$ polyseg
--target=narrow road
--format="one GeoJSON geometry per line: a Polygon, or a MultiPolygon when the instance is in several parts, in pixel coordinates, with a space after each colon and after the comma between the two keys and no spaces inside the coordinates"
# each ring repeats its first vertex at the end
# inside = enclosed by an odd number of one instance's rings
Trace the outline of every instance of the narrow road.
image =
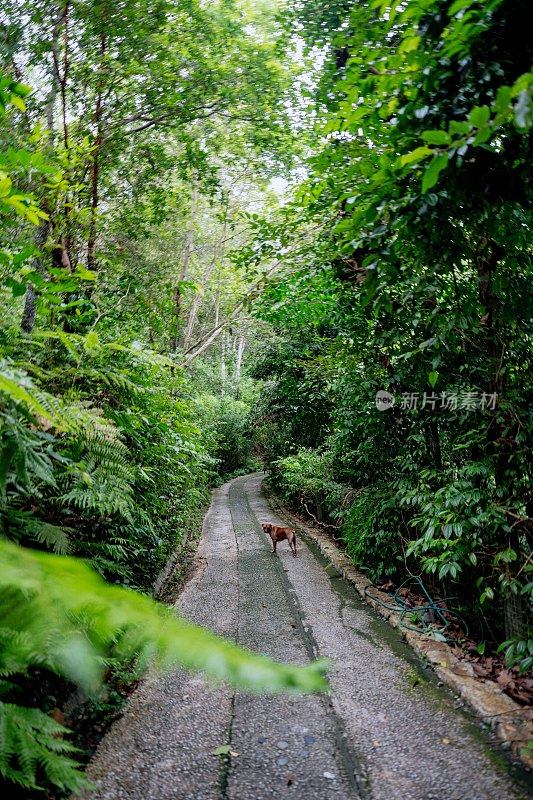
{"type": "Polygon", "coordinates": [[[299,558],[293,559],[285,542],[278,546],[278,556],[272,555],[259,523],[277,520],[261,492],[261,475],[239,478],[215,491],[200,548],[201,567],[187,585],[178,604],[182,614],[257,651],[288,662],[301,663],[320,655],[332,659],[331,696],[266,697],[245,695],[223,686],[211,687],[200,677],[179,672],[146,680],[132,698],[123,717],[103,741],[87,773],[98,788],[84,796],[96,800],[265,800],[269,798],[304,800],[514,800],[528,796],[510,778],[475,724],[456,708],[454,698],[431,683],[397,633],[365,606],[341,578],[330,576],[317,555],[299,539],[299,558]],[[236,754],[228,760],[212,756],[213,749],[228,743],[236,754]]]}

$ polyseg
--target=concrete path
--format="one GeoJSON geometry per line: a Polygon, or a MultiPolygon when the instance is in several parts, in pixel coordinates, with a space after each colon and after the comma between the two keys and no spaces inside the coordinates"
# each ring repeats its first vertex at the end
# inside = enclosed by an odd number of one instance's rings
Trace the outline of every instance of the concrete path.
{"type": "Polygon", "coordinates": [[[455,708],[454,698],[431,683],[397,633],[363,604],[341,578],[330,577],[318,557],[299,539],[299,556],[293,559],[285,542],[278,546],[278,556],[272,555],[259,523],[278,521],[261,493],[261,475],[239,478],[215,491],[199,552],[202,566],[180,596],[180,613],[255,650],[288,662],[301,663],[320,655],[332,659],[331,696],[268,697],[246,695],[224,687],[210,688],[202,678],[179,672],[145,681],[129,702],[126,713],[105,738],[87,773],[98,788],[84,797],[99,800],[262,800],[273,798],[301,800],[512,800],[528,797],[525,790],[512,782],[498,756],[490,750],[478,726],[455,708]],[[212,755],[214,748],[227,743],[237,755],[228,761],[212,755]]]}

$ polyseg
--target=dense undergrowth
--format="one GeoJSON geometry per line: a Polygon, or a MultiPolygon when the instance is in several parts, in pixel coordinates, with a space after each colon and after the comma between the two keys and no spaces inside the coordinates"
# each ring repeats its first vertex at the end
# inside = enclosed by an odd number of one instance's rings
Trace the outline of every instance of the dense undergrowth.
{"type": "Polygon", "coordinates": [[[265,243],[278,236],[285,249],[283,267],[257,305],[257,313],[273,325],[276,333],[254,368],[265,387],[255,414],[258,438],[278,493],[295,508],[324,522],[344,543],[350,556],[373,580],[400,583],[408,574],[420,575],[438,596],[453,598],[485,652],[503,645],[508,665],[528,671],[533,665],[531,630],[532,573],[531,402],[531,153],[532,97],[531,46],[523,40],[524,3],[426,0],[394,6],[379,1],[371,3],[295,4],[294,13],[310,52],[321,43],[327,53],[315,94],[319,141],[308,174],[289,208],[261,232],[265,243]]]}
{"type": "Polygon", "coordinates": [[[420,575],[439,596],[455,598],[482,648],[504,647],[509,668],[527,671],[531,666],[531,133],[533,92],[526,0],[410,0],[393,7],[385,2],[284,2],[280,15],[272,3],[147,0],[111,4],[107,0],[6,0],[0,10],[0,774],[11,797],[17,784],[22,796],[67,794],[82,784],[75,760],[86,756],[103,717],[115,714],[154,647],[164,664],[177,661],[252,688],[324,687],[320,666],[305,670],[277,667],[188,628],[149,598],[168,561],[197,536],[211,485],[266,464],[284,501],[319,521],[343,541],[350,556],[375,581],[420,575]],[[77,742],[87,753],[72,751],[67,726],[78,721],[77,742]],[[282,203],[271,179],[285,177],[282,203]]]}
{"type": "Polygon", "coordinates": [[[158,577],[171,557],[180,573],[184,546],[189,554],[198,536],[212,486],[249,464],[252,455],[245,425],[252,398],[236,398],[247,386],[240,373],[246,332],[224,333],[222,359],[204,352],[203,340],[241,297],[246,283],[225,258],[225,240],[247,235],[235,230],[240,211],[236,174],[244,162],[253,173],[263,153],[274,150],[266,136],[250,119],[249,108],[262,109],[283,141],[282,110],[275,112],[286,78],[267,35],[247,34],[241,12],[227,5],[148,3],[66,2],[9,3],[0,12],[0,788],[9,797],[68,796],[85,784],[80,767],[148,663],[164,668],[176,663],[253,690],[287,691],[324,689],[323,666],[302,668],[274,664],[188,624],[151,599],[158,577]],[[227,150],[233,167],[220,170],[227,150]]]}

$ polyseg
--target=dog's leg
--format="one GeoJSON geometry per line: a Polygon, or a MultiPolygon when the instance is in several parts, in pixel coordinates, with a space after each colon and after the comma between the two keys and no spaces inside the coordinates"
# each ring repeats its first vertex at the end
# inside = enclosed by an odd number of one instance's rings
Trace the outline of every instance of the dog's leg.
{"type": "Polygon", "coordinates": [[[275,555],[277,546],[277,541],[278,540],[274,539],[272,541],[272,551],[275,555]]]}
{"type": "Polygon", "coordinates": [[[297,553],[296,544],[296,536],[294,533],[291,544],[291,548],[293,552],[293,556],[296,557],[297,553]]]}

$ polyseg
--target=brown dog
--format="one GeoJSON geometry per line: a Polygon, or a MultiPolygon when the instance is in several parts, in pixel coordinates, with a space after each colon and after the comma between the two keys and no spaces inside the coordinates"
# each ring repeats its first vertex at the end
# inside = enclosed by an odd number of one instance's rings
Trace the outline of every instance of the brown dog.
{"type": "Polygon", "coordinates": [[[287,540],[292,552],[293,556],[296,557],[296,535],[294,530],[288,527],[277,526],[271,523],[263,523],[262,525],[263,531],[270,536],[272,543],[272,553],[276,552],[277,543],[280,541],[287,540]]]}

